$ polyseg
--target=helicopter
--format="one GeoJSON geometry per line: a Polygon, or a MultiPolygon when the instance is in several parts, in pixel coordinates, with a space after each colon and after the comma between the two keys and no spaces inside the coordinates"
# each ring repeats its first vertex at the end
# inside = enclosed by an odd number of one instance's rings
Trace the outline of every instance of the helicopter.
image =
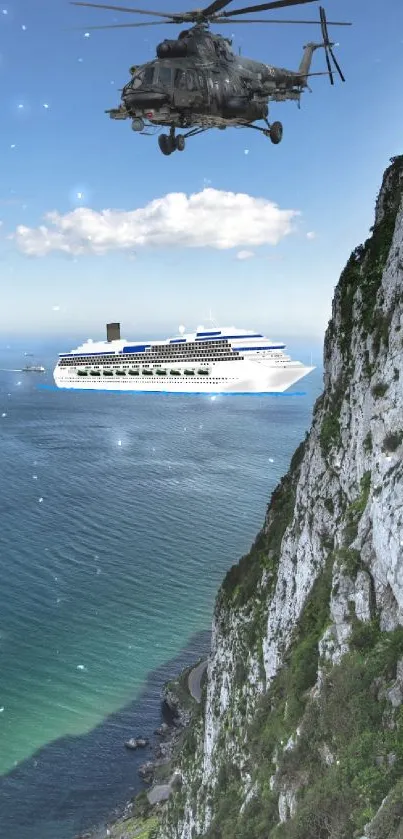
{"type": "Polygon", "coordinates": [[[324,8],[319,6],[319,20],[283,20],[239,18],[238,16],[308,3],[315,0],[278,0],[231,11],[223,10],[234,0],[214,0],[207,8],[174,14],[73,0],[72,5],[104,9],[159,18],[159,20],[88,27],[88,29],[116,29],[166,24],[170,25],[193,24],[190,28],[182,30],[175,40],[164,39],[156,48],[156,58],[142,65],[130,67],[130,81],[121,89],[121,106],[104,111],[114,120],[131,119],[132,130],[140,134],[150,134],[150,128],[167,127],[170,131],[157,136],[160,151],[167,156],[176,151],[184,151],[186,139],[213,128],[242,127],[259,131],[275,145],[282,141],[283,127],[280,121],[268,122],[269,102],[296,101],[299,108],[302,93],[309,88],[309,77],[327,75],[333,86],[335,72],[344,83],[344,76],[333,51],[334,43],[329,39],[328,25],[346,26],[352,23],[327,20],[324,8]],[[309,42],[304,48],[299,68],[295,71],[277,67],[241,56],[233,52],[231,39],[211,32],[210,25],[237,24],[241,23],[272,24],[319,24],[322,38],[319,43],[309,42]],[[313,55],[317,49],[324,49],[327,71],[310,73],[313,55]]]}

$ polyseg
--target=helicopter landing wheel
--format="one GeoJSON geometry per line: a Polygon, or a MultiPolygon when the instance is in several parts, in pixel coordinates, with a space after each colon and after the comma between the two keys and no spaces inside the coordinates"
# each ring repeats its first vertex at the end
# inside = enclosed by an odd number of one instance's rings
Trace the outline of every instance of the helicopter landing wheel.
{"type": "Polygon", "coordinates": [[[158,138],[159,147],[162,153],[167,156],[171,154],[175,149],[175,142],[171,136],[165,134],[161,134],[158,138]]]}
{"type": "Polygon", "coordinates": [[[270,139],[273,144],[278,144],[281,142],[283,134],[283,127],[281,122],[275,121],[270,127],[269,131],[269,135],[270,139]]]}
{"type": "Polygon", "coordinates": [[[179,134],[175,139],[175,148],[179,151],[183,151],[185,148],[185,139],[184,135],[179,134]]]}

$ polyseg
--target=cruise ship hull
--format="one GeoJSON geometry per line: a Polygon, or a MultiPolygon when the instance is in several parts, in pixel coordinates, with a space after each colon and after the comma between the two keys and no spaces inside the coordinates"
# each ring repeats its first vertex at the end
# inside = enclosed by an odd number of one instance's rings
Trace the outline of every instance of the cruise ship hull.
{"type": "Polygon", "coordinates": [[[124,375],[114,374],[113,378],[107,377],[103,371],[95,372],[88,372],[84,375],[65,368],[56,368],[54,372],[55,383],[59,388],[70,389],[139,392],[229,394],[283,393],[311,372],[314,368],[295,363],[295,367],[270,367],[258,362],[248,365],[253,369],[241,371],[243,375],[239,376],[239,364],[229,362],[212,369],[210,375],[204,376],[196,374],[190,375],[179,369],[178,375],[171,375],[168,369],[165,374],[153,375],[141,374],[133,376],[126,371],[124,375]],[[228,366],[234,366],[235,370],[229,370],[228,366]]]}

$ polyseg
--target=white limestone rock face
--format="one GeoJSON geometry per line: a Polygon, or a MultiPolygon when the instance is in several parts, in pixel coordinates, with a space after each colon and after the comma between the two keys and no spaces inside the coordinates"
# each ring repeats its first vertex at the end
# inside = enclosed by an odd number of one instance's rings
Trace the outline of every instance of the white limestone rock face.
{"type": "Polygon", "coordinates": [[[282,823],[293,817],[297,809],[297,788],[289,787],[281,791],[279,795],[278,805],[279,813],[279,821],[282,823]]]}
{"type": "Polygon", "coordinates": [[[184,787],[192,791],[185,803],[183,818],[172,827],[165,822],[161,836],[165,839],[193,839],[204,834],[209,826],[212,814],[208,804],[208,800],[216,785],[219,768],[224,757],[242,768],[246,801],[251,798],[256,790],[251,785],[251,779],[245,764],[246,755],[244,750],[243,733],[247,720],[251,718],[258,698],[264,688],[259,663],[245,644],[244,636],[251,619],[250,615],[229,611],[224,617],[222,612],[216,610],[212,631],[211,650],[207,671],[207,691],[203,733],[200,737],[197,751],[189,767],[182,767],[184,787]],[[238,684],[239,680],[238,669],[242,662],[242,683],[238,684]],[[221,738],[220,749],[215,748],[221,738]]]}
{"type": "MultiPolygon", "coordinates": [[[[317,402],[302,461],[291,475],[295,500],[278,556],[276,575],[264,568],[254,599],[240,611],[218,599],[214,617],[211,652],[207,674],[207,701],[193,766],[182,767],[185,799],[183,820],[162,828],[161,839],[192,839],[203,836],[215,814],[211,805],[222,761],[230,759],[240,767],[245,798],[256,791],[248,760],[246,730],[254,714],[260,694],[270,686],[284,660],[311,589],[330,557],[333,564],[330,622],[319,644],[320,662],[316,691],[321,691],[322,668],[336,664],[347,650],[354,621],[370,622],[376,612],[380,617],[381,629],[390,630],[403,623],[403,223],[402,183],[403,159],[388,169],[376,206],[375,232],[395,201],[396,215],[393,237],[378,289],[366,286],[371,251],[358,249],[354,257],[361,280],[354,285],[347,272],[342,275],[334,296],[332,318],[326,335],[324,357],[324,394],[317,402]],[[250,646],[250,626],[258,619],[260,639],[250,646]]],[[[291,818],[297,806],[297,789],[291,784],[278,788],[279,822],[291,818]]],[[[389,691],[392,706],[403,702],[403,663],[395,683],[389,691]]],[[[328,766],[334,758],[327,746],[322,756],[328,766]]],[[[263,528],[270,534],[270,507],[263,528]]],[[[272,788],[277,789],[276,774],[272,775],[272,788]]]]}
{"type": "Polygon", "coordinates": [[[372,596],[371,585],[371,576],[365,571],[361,570],[358,574],[355,582],[354,597],[355,614],[360,621],[365,622],[369,622],[372,616],[371,611],[371,600],[372,596]]]}
{"type": "MultiPolygon", "coordinates": [[[[403,622],[403,467],[401,442],[394,452],[385,450],[385,439],[403,430],[403,356],[401,327],[403,320],[402,294],[403,286],[403,206],[397,214],[395,232],[378,296],[382,303],[382,313],[386,314],[392,306],[388,347],[382,347],[375,361],[370,381],[364,376],[366,344],[358,327],[350,342],[354,348],[354,364],[341,408],[341,438],[328,463],[323,460],[318,439],[325,412],[323,408],[315,416],[297,490],[294,520],[284,539],[276,593],[270,604],[266,638],[264,643],[266,676],[268,683],[273,678],[312,585],[324,561],[321,535],[326,526],[322,501],[330,489],[336,496],[340,491],[349,504],[358,495],[357,488],[366,471],[370,473],[371,490],[366,509],[359,525],[355,547],[367,563],[370,574],[362,571],[355,582],[339,577],[339,595],[333,596],[331,607],[340,654],[346,651],[350,625],[348,620],[349,602],[353,602],[359,620],[370,620],[371,576],[375,585],[376,600],[382,611],[382,628],[391,628],[403,622]],[[305,509],[316,510],[311,529],[306,517],[302,534],[295,537],[295,522],[305,509]],[[373,390],[379,382],[388,389],[382,397],[373,394],[373,390]],[[372,452],[366,452],[363,443],[370,433],[372,440],[372,452]],[[334,481],[334,468],[338,472],[338,482],[334,481]]],[[[331,344],[325,370],[325,383],[330,396],[342,372],[344,364],[338,344],[331,344]]],[[[334,306],[335,335],[342,331],[340,311],[334,306]]],[[[341,544],[340,527],[333,522],[336,546],[341,544]]]]}
{"type": "MultiPolygon", "coordinates": [[[[259,664],[243,643],[243,632],[248,625],[248,618],[240,614],[230,613],[228,623],[226,623],[224,633],[216,618],[213,623],[211,652],[207,673],[207,695],[205,719],[203,774],[203,783],[207,783],[211,778],[214,786],[214,772],[215,766],[214,751],[227,711],[232,710],[233,721],[241,726],[243,722],[242,716],[237,713],[237,704],[233,702],[236,693],[238,702],[241,694],[246,700],[245,713],[248,717],[248,706],[255,703],[264,686],[259,674],[259,664]],[[240,691],[235,685],[237,661],[244,663],[244,684],[240,691]]],[[[240,760],[239,745],[230,736],[226,741],[226,755],[232,755],[235,761],[240,760]]]]}

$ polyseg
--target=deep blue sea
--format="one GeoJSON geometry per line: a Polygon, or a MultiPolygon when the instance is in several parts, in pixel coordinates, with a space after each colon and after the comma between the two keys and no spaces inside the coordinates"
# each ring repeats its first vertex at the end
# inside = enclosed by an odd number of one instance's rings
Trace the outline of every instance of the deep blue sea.
{"type": "MultiPolygon", "coordinates": [[[[130,736],[150,734],[160,721],[160,693],[163,682],[207,650],[215,593],[227,569],[248,550],[262,523],[270,494],[287,468],[292,454],[310,424],[313,403],[322,388],[321,347],[311,347],[318,369],[294,388],[303,396],[208,397],[59,391],[51,388],[52,370],[60,347],[13,341],[0,347],[0,648],[0,839],[66,839],[100,821],[141,787],[136,770],[146,757],[125,751],[123,743],[130,736]],[[43,363],[49,372],[44,375],[14,373],[27,362],[43,363]],[[24,358],[24,351],[33,350],[35,358],[24,358]]],[[[309,363],[309,353],[295,342],[288,347],[293,355],[309,363]]]]}

